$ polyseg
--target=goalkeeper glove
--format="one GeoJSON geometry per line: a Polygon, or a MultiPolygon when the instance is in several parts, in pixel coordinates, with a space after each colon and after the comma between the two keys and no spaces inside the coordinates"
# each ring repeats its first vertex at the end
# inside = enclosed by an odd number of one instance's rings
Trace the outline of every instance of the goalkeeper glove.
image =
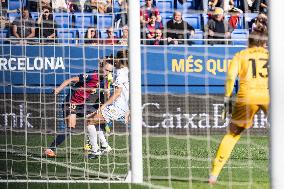
{"type": "Polygon", "coordinates": [[[224,100],[224,105],[222,115],[222,119],[225,120],[228,115],[232,114],[232,101],[231,97],[226,97],[225,95],[224,100]]]}

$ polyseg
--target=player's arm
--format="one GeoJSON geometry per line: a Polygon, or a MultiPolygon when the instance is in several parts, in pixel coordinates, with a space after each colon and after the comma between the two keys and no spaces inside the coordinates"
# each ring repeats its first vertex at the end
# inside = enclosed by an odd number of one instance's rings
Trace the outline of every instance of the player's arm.
{"type": "Polygon", "coordinates": [[[108,105],[112,104],[121,94],[122,92],[122,87],[118,86],[116,86],[113,94],[100,108],[101,109],[102,109],[108,105]]]}
{"type": "Polygon", "coordinates": [[[239,63],[241,60],[240,54],[239,53],[235,55],[230,64],[229,67],[226,78],[225,89],[225,97],[231,97],[233,92],[235,81],[237,77],[239,68],[239,63]]]}
{"type": "Polygon", "coordinates": [[[65,80],[60,86],[55,88],[54,90],[54,94],[56,94],[60,93],[61,90],[65,88],[65,87],[71,83],[75,82],[79,82],[79,77],[72,77],[72,78],[65,80]]]}
{"type": "Polygon", "coordinates": [[[235,56],[231,62],[229,66],[228,73],[227,71],[227,76],[225,86],[225,91],[224,104],[224,108],[222,114],[222,118],[225,120],[227,116],[227,114],[231,114],[232,108],[232,104],[231,97],[233,92],[234,86],[235,81],[238,74],[239,65],[238,65],[240,60],[241,61],[239,53],[235,55],[235,56]]]}

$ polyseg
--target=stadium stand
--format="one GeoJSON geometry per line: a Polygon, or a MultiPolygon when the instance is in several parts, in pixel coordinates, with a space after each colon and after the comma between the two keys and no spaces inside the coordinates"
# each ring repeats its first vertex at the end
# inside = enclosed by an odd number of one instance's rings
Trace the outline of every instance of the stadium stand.
{"type": "Polygon", "coordinates": [[[201,29],[201,19],[200,14],[187,14],[187,13],[183,15],[183,20],[187,21],[194,29],[201,29]]]}
{"type": "Polygon", "coordinates": [[[72,15],[67,13],[53,13],[54,19],[57,23],[59,28],[71,28],[72,26],[72,15]]]}
{"type": "Polygon", "coordinates": [[[156,7],[161,11],[159,12],[163,12],[172,11],[174,8],[174,0],[156,0],[156,7]]]}
{"type": "Polygon", "coordinates": [[[37,18],[38,20],[39,14],[38,12],[30,12],[32,19],[34,19],[36,22],[37,18]]]}
{"type": "Polygon", "coordinates": [[[0,44],[4,44],[6,40],[6,38],[10,37],[9,36],[9,30],[7,29],[1,29],[0,32],[0,44]]]}
{"type": "Polygon", "coordinates": [[[11,10],[20,9],[26,5],[26,1],[24,0],[9,0],[8,3],[8,9],[11,10]]]}
{"type": "Polygon", "coordinates": [[[194,40],[193,43],[195,45],[203,45],[204,43],[203,36],[204,38],[204,32],[201,30],[195,30],[195,33],[193,37],[191,38],[194,39],[200,39],[198,40],[194,40]]]}
{"type": "Polygon", "coordinates": [[[164,26],[165,26],[168,21],[172,19],[173,19],[173,12],[161,12],[160,14],[162,18],[162,22],[164,26]]]}
{"type": "Polygon", "coordinates": [[[75,44],[77,36],[77,29],[73,29],[69,28],[68,29],[64,28],[58,28],[57,31],[58,41],[59,43],[68,44],[75,44]]]}
{"type": "Polygon", "coordinates": [[[95,18],[94,14],[90,13],[75,13],[74,16],[74,24],[75,28],[87,28],[91,26],[94,26],[95,24],[95,18]]]}
{"type": "Polygon", "coordinates": [[[247,45],[247,43],[248,43],[246,39],[248,39],[249,34],[249,30],[247,29],[236,29],[232,32],[231,37],[232,40],[233,38],[232,44],[235,45],[247,45]],[[234,40],[235,39],[237,40],[234,40]]]}
{"type": "Polygon", "coordinates": [[[187,0],[182,4],[181,5],[178,1],[177,3],[177,7],[175,8],[186,11],[188,9],[194,9],[194,0],[187,0]]]}
{"type": "MultiPolygon", "coordinates": [[[[108,37],[107,33],[107,29],[100,29],[99,31],[99,35],[102,39],[106,39],[108,37]]],[[[121,29],[115,29],[114,32],[115,35],[118,39],[121,35],[121,31],[122,33],[121,29]]]]}
{"type": "Polygon", "coordinates": [[[103,29],[109,27],[114,26],[114,15],[110,14],[98,14],[97,17],[96,22],[95,20],[98,29],[103,29]]]}
{"type": "Polygon", "coordinates": [[[11,24],[15,19],[16,17],[20,17],[21,15],[18,13],[10,12],[12,13],[8,13],[8,17],[11,24]]]}

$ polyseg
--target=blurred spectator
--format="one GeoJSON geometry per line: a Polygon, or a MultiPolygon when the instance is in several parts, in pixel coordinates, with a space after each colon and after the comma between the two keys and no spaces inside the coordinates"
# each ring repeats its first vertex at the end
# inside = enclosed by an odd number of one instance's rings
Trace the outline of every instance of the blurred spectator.
{"type": "Polygon", "coordinates": [[[146,26],[146,35],[147,39],[151,39],[155,37],[155,30],[158,29],[163,29],[163,27],[162,22],[156,22],[156,18],[155,14],[152,13],[150,16],[150,20],[148,24],[146,26]]]}
{"type": "Polygon", "coordinates": [[[1,7],[0,6],[2,12],[2,9],[7,9],[8,7],[8,5],[7,1],[9,0],[1,0],[1,5],[0,3],[1,7]]]}
{"type": "Polygon", "coordinates": [[[99,44],[98,35],[97,29],[93,27],[89,27],[86,32],[85,34],[85,38],[84,36],[85,40],[84,43],[86,44],[90,44],[95,45],[99,44]]]}
{"type": "Polygon", "coordinates": [[[9,19],[5,16],[0,15],[0,29],[3,29],[1,30],[5,29],[9,29],[10,25],[9,19]]]}
{"type": "Polygon", "coordinates": [[[102,1],[98,0],[87,0],[85,3],[84,10],[85,12],[100,13],[104,13],[104,3],[102,1]]]}
{"type": "MultiPolygon", "coordinates": [[[[81,0],[68,0],[67,3],[67,9],[70,10],[68,11],[73,13],[76,12],[81,12],[81,0]]],[[[83,4],[85,3],[83,2],[82,2],[83,4]]]]}
{"type": "Polygon", "coordinates": [[[160,15],[159,11],[153,4],[153,0],[145,0],[145,5],[140,8],[140,22],[142,27],[149,23],[150,19],[150,15],[153,14],[157,17],[159,15],[160,15]]]}
{"type": "Polygon", "coordinates": [[[107,45],[111,45],[118,44],[118,41],[117,36],[114,35],[114,32],[112,27],[109,27],[107,30],[107,38],[103,40],[103,44],[107,45]]]}
{"type": "Polygon", "coordinates": [[[242,0],[241,2],[241,6],[244,11],[244,12],[248,13],[250,12],[255,13],[259,13],[261,11],[267,11],[267,1],[265,0],[242,0]]]}
{"type": "Polygon", "coordinates": [[[259,27],[263,28],[266,27],[267,29],[268,20],[267,15],[263,14],[265,13],[260,13],[256,18],[252,20],[251,32],[253,32],[255,28],[259,27]]]}
{"type": "MultiPolygon", "coordinates": [[[[176,40],[179,39],[188,39],[194,35],[195,31],[193,27],[188,23],[186,21],[182,20],[182,13],[179,11],[175,11],[172,19],[167,22],[166,31],[166,33],[169,45],[170,44],[184,44],[187,42],[184,40],[176,40]]],[[[193,43],[189,41],[188,44],[192,44],[193,43]]]]}
{"type": "Polygon", "coordinates": [[[67,2],[64,0],[52,0],[52,7],[55,13],[56,12],[67,12],[68,10],[67,2]]]}
{"type": "Polygon", "coordinates": [[[41,42],[44,43],[53,43],[55,42],[56,34],[56,30],[57,26],[56,22],[53,18],[52,9],[49,7],[43,7],[38,19],[37,20],[38,29],[37,32],[36,31],[38,37],[41,38],[41,42]]]}
{"type": "Polygon", "coordinates": [[[104,6],[104,13],[112,13],[113,11],[113,1],[111,0],[106,0],[106,4],[104,6]]]}
{"type": "MultiPolygon", "coordinates": [[[[231,37],[231,32],[233,31],[233,27],[224,19],[224,13],[222,8],[218,7],[216,7],[214,12],[212,16],[208,21],[208,23],[205,29],[205,32],[208,37],[208,39],[230,39],[231,37]]],[[[207,43],[212,44],[224,44],[224,41],[210,41],[207,43]]]]}
{"type": "Polygon", "coordinates": [[[32,12],[41,12],[43,6],[44,7],[51,7],[51,0],[29,0],[28,3],[29,11],[32,12]]]}
{"type": "Polygon", "coordinates": [[[128,9],[128,5],[126,0],[117,0],[116,2],[115,0],[114,9],[115,14],[116,12],[115,17],[115,22],[116,28],[118,28],[122,26],[127,25],[128,21],[127,15],[128,9]]]}
{"type": "MultiPolygon", "coordinates": [[[[22,13],[21,17],[16,17],[12,24],[12,35],[17,38],[24,38],[26,39],[35,37],[35,23],[33,19],[29,17],[29,11],[27,7],[25,7],[22,9],[22,13]]],[[[20,43],[26,43],[27,41],[23,39],[23,40],[20,41],[20,43]]]]}
{"type": "MultiPolygon", "coordinates": [[[[204,9],[203,5],[206,4],[207,4],[208,0],[193,0],[194,8],[193,6],[194,10],[204,10],[204,9]]],[[[183,5],[187,0],[177,0],[179,3],[183,5]]],[[[188,9],[191,7],[186,7],[186,9],[188,9]]]]}
{"type": "Polygon", "coordinates": [[[260,12],[267,14],[268,12],[268,4],[267,0],[261,0],[260,7],[260,12]]]}
{"type": "Polygon", "coordinates": [[[209,0],[208,5],[209,6],[209,10],[214,10],[216,6],[217,7],[221,7],[222,9],[227,11],[228,10],[232,8],[233,6],[234,8],[234,1],[232,0],[209,0]],[[230,4],[227,4],[228,3],[230,4]]]}
{"type": "Polygon", "coordinates": [[[164,45],[163,33],[161,29],[156,29],[155,32],[155,36],[153,41],[150,41],[150,45],[164,45]]]}
{"type": "Polygon", "coordinates": [[[123,34],[122,35],[120,41],[119,40],[118,44],[123,45],[128,45],[128,27],[126,24],[122,29],[123,34]]]}

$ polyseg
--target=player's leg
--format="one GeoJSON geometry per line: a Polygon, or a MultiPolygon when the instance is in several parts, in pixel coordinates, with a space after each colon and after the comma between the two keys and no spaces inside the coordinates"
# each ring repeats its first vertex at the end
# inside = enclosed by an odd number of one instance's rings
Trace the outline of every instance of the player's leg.
{"type": "Polygon", "coordinates": [[[46,151],[44,152],[47,157],[55,157],[56,155],[56,153],[55,152],[57,147],[65,141],[66,137],[68,137],[71,132],[72,129],[75,128],[76,124],[76,106],[69,106],[69,104],[66,105],[63,105],[64,111],[64,115],[66,116],[65,120],[65,124],[67,125],[66,131],[67,132],[58,134],[51,144],[48,149],[44,150],[46,151]]]}
{"type": "Polygon", "coordinates": [[[90,154],[90,158],[92,158],[98,155],[101,155],[101,152],[98,143],[98,135],[96,127],[100,122],[104,122],[104,121],[103,117],[99,114],[95,114],[90,117],[88,117],[87,122],[87,127],[88,135],[90,142],[90,143],[92,147],[92,154],[90,154]]]}
{"type": "Polygon", "coordinates": [[[219,146],[217,151],[216,156],[213,162],[212,169],[209,179],[209,184],[214,184],[217,180],[217,178],[223,167],[229,158],[232,151],[235,145],[238,141],[240,138],[240,134],[247,128],[251,127],[251,126],[253,122],[253,118],[256,113],[259,109],[259,106],[255,105],[247,105],[243,103],[236,103],[235,107],[234,108],[231,121],[229,125],[229,129],[228,133],[224,136],[219,146]]]}
{"type": "Polygon", "coordinates": [[[107,153],[111,151],[112,149],[109,145],[106,139],[105,134],[105,128],[107,123],[100,123],[98,129],[98,136],[101,146],[101,150],[103,153],[107,153]]]}

